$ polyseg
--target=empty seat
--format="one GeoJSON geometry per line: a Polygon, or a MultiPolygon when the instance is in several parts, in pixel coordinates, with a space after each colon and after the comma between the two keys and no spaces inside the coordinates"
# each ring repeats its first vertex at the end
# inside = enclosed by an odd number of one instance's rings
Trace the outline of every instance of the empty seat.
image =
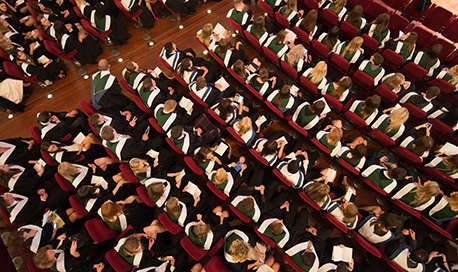
{"type": "Polygon", "coordinates": [[[355,37],[356,37],[358,33],[358,29],[351,24],[345,21],[343,21],[340,26],[340,33],[344,40],[350,40],[355,37]]]}
{"type": "Polygon", "coordinates": [[[423,25],[435,31],[439,31],[445,29],[445,28],[450,22],[452,20],[453,14],[451,11],[444,8],[440,6],[434,5],[433,5],[425,16],[425,18],[423,21],[423,25]]]}
{"type": "Polygon", "coordinates": [[[386,13],[390,14],[393,13],[393,10],[388,6],[381,2],[371,1],[367,1],[371,3],[370,4],[366,11],[365,9],[364,12],[365,18],[367,18],[369,22],[370,21],[374,20],[379,14],[386,13]]]}
{"type": "Polygon", "coordinates": [[[398,70],[404,59],[403,57],[392,50],[391,49],[387,49],[383,51],[382,56],[384,57],[384,61],[383,65],[392,70],[398,70]]]}
{"type": "Polygon", "coordinates": [[[319,19],[326,27],[331,28],[334,26],[338,25],[339,21],[339,19],[338,15],[337,15],[328,9],[325,9],[321,11],[320,10],[319,19]]]}
{"type": "Polygon", "coordinates": [[[346,59],[341,56],[337,54],[333,54],[330,58],[330,62],[332,66],[336,68],[341,74],[345,74],[349,73],[350,65],[350,64],[346,59]]]}
{"type": "Polygon", "coordinates": [[[409,23],[408,19],[407,19],[400,14],[396,12],[390,16],[390,20],[388,28],[390,29],[392,33],[399,33],[397,32],[402,31],[405,33],[404,29],[405,30],[409,23]]]}
{"type": "Polygon", "coordinates": [[[278,66],[279,64],[279,58],[277,54],[276,54],[271,50],[267,47],[263,46],[261,49],[263,54],[269,61],[278,66]]]}
{"type": "Polygon", "coordinates": [[[115,249],[111,249],[105,253],[105,257],[108,262],[113,269],[117,272],[127,272],[132,270],[133,266],[127,262],[119,255],[115,249]]]}
{"type": "Polygon", "coordinates": [[[280,65],[283,71],[291,78],[295,80],[297,80],[298,74],[294,67],[284,61],[280,61],[280,65]]]}
{"type": "Polygon", "coordinates": [[[425,69],[413,62],[410,62],[405,65],[402,68],[404,75],[410,80],[416,82],[424,80],[426,76],[427,72],[425,69]]]}
{"type": "Polygon", "coordinates": [[[316,40],[312,40],[311,44],[312,54],[317,56],[319,58],[325,60],[328,58],[329,53],[329,49],[323,44],[316,40]]]}
{"type": "Polygon", "coordinates": [[[288,29],[290,28],[290,23],[287,18],[277,11],[276,13],[275,11],[275,19],[278,24],[283,28],[288,29]]]}
{"type": "Polygon", "coordinates": [[[447,26],[443,33],[441,34],[443,35],[454,42],[458,42],[458,20],[455,16],[455,20],[447,26]]]}
{"type": "Polygon", "coordinates": [[[252,34],[249,32],[245,30],[244,29],[244,33],[245,37],[248,41],[256,50],[261,51],[261,46],[258,39],[252,34]]]}

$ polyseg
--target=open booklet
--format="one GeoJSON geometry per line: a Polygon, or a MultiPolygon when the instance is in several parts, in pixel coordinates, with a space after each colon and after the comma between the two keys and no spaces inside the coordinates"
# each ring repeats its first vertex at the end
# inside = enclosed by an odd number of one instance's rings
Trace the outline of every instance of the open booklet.
{"type": "Polygon", "coordinates": [[[218,84],[222,87],[218,88],[221,92],[225,91],[230,85],[229,84],[224,78],[225,77],[222,77],[216,81],[215,84],[215,85],[218,84]]]}
{"type": "Polygon", "coordinates": [[[297,86],[293,85],[292,85],[290,89],[291,96],[292,95],[296,97],[298,94],[299,88],[297,86]]]}
{"type": "Polygon", "coordinates": [[[201,191],[198,187],[198,186],[191,182],[188,182],[187,186],[186,184],[186,188],[185,192],[187,192],[193,196],[195,198],[201,195],[201,191]]]}
{"type": "Polygon", "coordinates": [[[179,106],[186,110],[188,114],[191,114],[194,103],[189,99],[185,97],[182,97],[179,103],[179,106]]]}
{"type": "Polygon", "coordinates": [[[440,148],[439,152],[441,152],[447,155],[454,155],[458,154],[458,148],[457,146],[447,142],[440,148]]]}
{"type": "Polygon", "coordinates": [[[223,37],[223,35],[226,30],[220,23],[217,23],[213,30],[213,34],[214,33],[219,36],[222,37],[223,37]]]}
{"type": "Polygon", "coordinates": [[[332,259],[334,262],[338,262],[340,261],[348,263],[352,260],[352,257],[353,249],[348,247],[333,246],[332,259]]]}
{"type": "Polygon", "coordinates": [[[108,189],[108,184],[103,177],[99,176],[97,176],[93,175],[91,179],[91,184],[96,185],[96,184],[100,184],[100,185],[104,190],[108,189]]]}
{"type": "Polygon", "coordinates": [[[155,77],[159,77],[162,72],[162,70],[158,67],[157,67],[153,70],[152,75],[155,77]]]}
{"type": "Polygon", "coordinates": [[[39,161],[32,167],[36,170],[35,171],[39,172],[41,169],[42,168],[46,166],[46,162],[42,159],[37,160],[39,161]]]}

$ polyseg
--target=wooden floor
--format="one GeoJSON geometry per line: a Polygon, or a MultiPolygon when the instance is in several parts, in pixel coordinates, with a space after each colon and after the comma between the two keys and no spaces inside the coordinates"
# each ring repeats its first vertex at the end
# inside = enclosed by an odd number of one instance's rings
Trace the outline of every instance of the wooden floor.
{"type": "MultiPolygon", "coordinates": [[[[152,29],[135,28],[133,22],[123,18],[127,24],[129,32],[132,37],[125,46],[111,46],[103,45],[103,54],[99,59],[103,57],[110,61],[112,74],[119,77],[128,60],[135,61],[143,68],[153,68],[159,65],[157,58],[163,45],[169,41],[174,41],[178,48],[193,48],[199,56],[202,50],[201,46],[194,40],[195,33],[206,23],[220,23],[227,28],[231,27],[225,18],[226,13],[233,5],[231,0],[224,0],[220,2],[211,1],[198,7],[196,14],[182,19],[181,22],[172,22],[167,18],[159,19],[152,29]],[[153,47],[148,47],[147,42],[142,38],[147,32],[155,43],[153,47]],[[121,52],[119,56],[111,56],[112,49],[117,49],[121,52]],[[118,57],[123,57],[124,62],[118,63],[118,57]],[[177,27],[181,24],[185,27],[181,30],[177,27]],[[211,13],[206,13],[209,8],[211,13]]],[[[26,100],[26,112],[15,114],[10,121],[6,112],[0,113],[0,139],[22,136],[30,136],[29,127],[36,125],[36,113],[43,110],[54,111],[68,111],[79,106],[80,100],[90,100],[90,80],[84,80],[78,73],[79,68],[70,63],[65,63],[67,68],[67,77],[44,89],[37,86],[30,87],[23,91],[31,94],[26,100]],[[53,95],[52,99],[47,99],[47,95],[51,93],[53,95]]],[[[96,65],[86,65],[87,74],[90,75],[96,71],[96,65]]]]}

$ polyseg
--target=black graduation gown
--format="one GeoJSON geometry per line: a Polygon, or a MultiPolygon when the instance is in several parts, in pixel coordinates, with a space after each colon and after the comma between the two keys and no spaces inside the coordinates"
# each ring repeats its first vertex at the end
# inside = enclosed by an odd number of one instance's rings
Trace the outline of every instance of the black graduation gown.
{"type": "MultiPolygon", "coordinates": [[[[92,64],[96,63],[96,58],[102,53],[102,49],[100,45],[97,40],[88,35],[81,43],[78,39],[78,32],[71,32],[67,40],[64,48],[62,48],[64,53],[68,53],[74,50],[77,50],[75,57],[82,65],[87,64],[92,64]]],[[[63,46],[60,44],[61,48],[63,46]]]]}
{"type": "MultiPolygon", "coordinates": [[[[55,81],[59,78],[58,75],[63,71],[63,67],[57,62],[57,58],[51,54],[47,51],[43,44],[40,43],[39,46],[38,46],[34,49],[32,57],[37,64],[39,64],[38,59],[43,56],[53,60],[52,62],[45,67],[42,65],[43,68],[46,74],[47,79],[51,81],[55,81]]],[[[40,63],[39,66],[41,65],[40,63]]]]}
{"type": "Polygon", "coordinates": [[[29,160],[35,160],[40,158],[39,147],[35,143],[31,150],[28,150],[28,145],[21,140],[31,140],[31,138],[11,138],[2,140],[0,141],[14,145],[15,145],[15,149],[8,157],[5,162],[5,164],[14,164],[23,166],[27,166],[29,160]]]}
{"type": "MultiPolygon", "coordinates": [[[[113,43],[118,44],[125,44],[127,41],[131,36],[128,32],[123,20],[118,16],[113,16],[109,11],[107,6],[102,12],[101,16],[109,15],[111,18],[111,22],[110,29],[112,32],[108,35],[113,42],[113,43]]],[[[83,13],[87,18],[91,18],[91,14],[94,9],[95,11],[95,8],[91,6],[86,6],[84,9],[83,13]]],[[[98,16],[97,12],[95,16],[98,16]]]]}
{"type": "Polygon", "coordinates": [[[24,206],[19,212],[16,217],[13,223],[30,223],[40,225],[46,205],[45,202],[41,201],[37,196],[32,196],[28,198],[28,200],[24,206]]]}

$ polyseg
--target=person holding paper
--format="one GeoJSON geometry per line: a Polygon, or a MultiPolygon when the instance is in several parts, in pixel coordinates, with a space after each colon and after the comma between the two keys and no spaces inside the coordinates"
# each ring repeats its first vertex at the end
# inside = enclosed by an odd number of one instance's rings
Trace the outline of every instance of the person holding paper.
{"type": "Polygon", "coordinates": [[[311,62],[311,55],[308,54],[307,49],[305,49],[303,45],[299,44],[300,45],[294,45],[289,52],[282,56],[281,60],[284,61],[289,64],[296,70],[298,74],[302,74],[305,65],[308,65],[309,62],[311,62]]]}
{"type": "Polygon", "coordinates": [[[86,116],[78,109],[68,112],[53,112],[43,111],[38,113],[37,116],[38,127],[41,133],[41,138],[50,140],[61,141],[67,134],[76,135],[80,132],[87,135],[91,131],[87,125],[86,116]]]}
{"type": "Polygon", "coordinates": [[[121,73],[123,78],[132,89],[137,89],[140,83],[145,79],[147,75],[140,69],[137,63],[131,61],[127,63],[125,67],[122,71],[121,73]]]}
{"type": "Polygon", "coordinates": [[[190,90],[206,103],[209,105],[213,105],[214,104],[222,98],[223,94],[223,92],[219,90],[219,87],[223,87],[222,86],[216,83],[215,84],[207,83],[205,79],[202,77],[197,77],[196,81],[190,83],[188,86],[190,90]]]}
{"type": "Polygon", "coordinates": [[[358,219],[358,207],[353,203],[352,202],[344,201],[343,203],[341,202],[332,202],[327,209],[327,212],[331,214],[334,217],[340,222],[345,225],[348,229],[355,229],[357,225],[358,219]]]}
{"type": "Polygon", "coordinates": [[[283,139],[279,139],[275,140],[275,139],[260,138],[254,143],[253,147],[268,163],[271,167],[272,166],[276,164],[278,159],[284,156],[284,150],[287,143],[287,141],[283,139]]]}
{"type": "Polygon", "coordinates": [[[319,264],[319,259],[315,251],[312,241],[305,241],[307,242],[302,242],[293,246],[285,251],[298,266],[305,271],[313,272],[318,270],[319,264]]]}
{"type": "Polygon", "coordinates": [[[141,157],[145,155],[148,150],[159,150],[163,142],[162,138],[158,137],[154,137],[150,138],[149,133],[149,129],[142,135],[141,139],[137,138],[131,137],[127,135],[118,134],[115,129],[110,126],[104,126],[101,131],[101,137],[103,140],[102,144],[106,147],[121,160],[128,160],[137,157],[141,157]]]}
{"type": "Polygon", "coordinates": [[[159,104],[163,103],[167,100],[177,98],[176,96],[169,92],[163,92],[162,89],[157,86],[156,80],[150,77],[146,77],[138,86],[136,90],[137,90],[138,94],[142,100],[144,104],[148,106],[149,108],[153,109],[159,104]]]}
{"type": "Polygon", "coordinates": [[[222,98],[219,103],[217,103],[210,108],[223,119],[226,123],[230,123],[236,119],[238,119],[238,117],[241,112],[243,113],[243,104],[238,102],[239,101],[234,101],[229,98],[222,98]]]}
{"type": "Polygon", "coordinates": [[[194,150],[199,146],[207,144],[212,140],[207,134],[203,132],[201,128],[195,128],[191,131],[188,129],[180,125],[176,125],[171,128],[167,134],[169,138],[176,147],[181,150],[186,154],[193,154],[194,150]]]}
{"type": "Polygon", "coordinates": [[[226,67],[232,67],[234,63],[238,60],[240,60],[245,61],[246,59],[241,42],[237,41],[231,37],[227,38],[226,38],[219,40],[215,48],[214,49],[215,54],[223,61],[226,67]]]}
{"type": "Polygon", "coordinates": [[[248,76],[246,80],[246,82],[263,96],[266,96],[271,93],[274,88],[276,87],[277,79],[275,76],[269,77],[269,72],[266,68],[262,67],[263,68],[260,68],[258,73],[253,73],[248,76]]]}
{"type": "Polygon", "coordinates": [[[435,202],[435,198],[441,194],[441,189],[438,183],[434,181],[428,180],[422,184],[420,183],[411,183],[407,184],[395,192],[392,198],[397,199],[408,205],[416,210],[423,211],[429,207],[435,202]]]}
{"type": "Polygon", "coordinates": [[[286,157],[281,160],[277,167],[282,175],[292,184],[293,188],[301,189],[305,185],[306,181],[305,177],[307,173],[309,162],[308,155],[306,151],[298,150],[299,151],[289,153],[286,157]]]}

